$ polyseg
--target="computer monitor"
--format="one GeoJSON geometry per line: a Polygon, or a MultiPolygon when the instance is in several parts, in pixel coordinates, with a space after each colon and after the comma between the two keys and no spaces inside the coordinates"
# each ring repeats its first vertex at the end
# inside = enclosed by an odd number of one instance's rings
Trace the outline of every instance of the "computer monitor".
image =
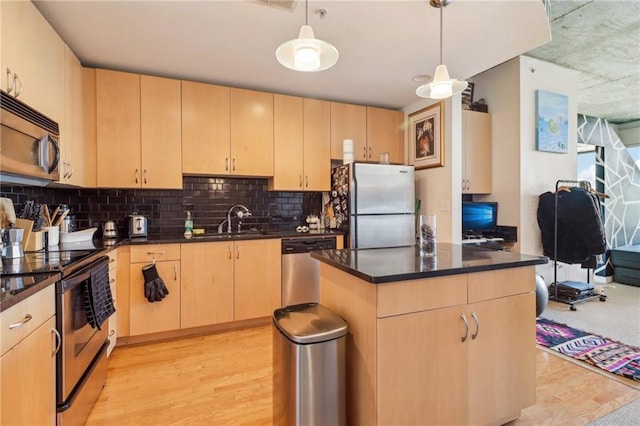
{"type": "Polygon", "coordinates": [[[498,206],[497,202],[479,202],[463,201],[462,206],[462,234],[477,234],[488,233],[488,232],[497,230],[497,210],[498,206]]]}

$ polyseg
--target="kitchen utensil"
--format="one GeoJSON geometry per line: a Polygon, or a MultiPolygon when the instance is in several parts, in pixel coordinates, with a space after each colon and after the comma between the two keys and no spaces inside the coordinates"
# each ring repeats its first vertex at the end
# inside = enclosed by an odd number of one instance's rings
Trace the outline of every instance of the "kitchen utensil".
{"type": "Polygon", "coordinates": [[[47,227],[52,226],[50,213],[48,207],[45,203],[44,208],[44,213],[45,221],[43,225],[43,226],[47,227]]]}
{"type": "Polygon", "coordinates": [[[69,210],[66,210],[62,212],[58,218],[54,223],[53,226],[60,226],[65,217],[69,214],[69,210]]]}
{"type": "Polygon", "coordinates": [[[60,206],[57,206],[54,211],[52,215],[50,217],[50,221],[51,221],[50,225],[52,226],[54,221],[57,219],[57,216],[60,209],[60,206]]]}
{"type": "Polygon", "coordinates": [[[129,216],[129,237],[147,237],[147,226],[148,222],[146,216],[139,215],[135,213],[129,216]]]}
{"type": "Polygon", "coordinates": [[[103,225],[103,239],[117,238],[118,234],[117,232],[117,228],[115,222],[110,220],[111,221],[106,221],[103,225]]]}

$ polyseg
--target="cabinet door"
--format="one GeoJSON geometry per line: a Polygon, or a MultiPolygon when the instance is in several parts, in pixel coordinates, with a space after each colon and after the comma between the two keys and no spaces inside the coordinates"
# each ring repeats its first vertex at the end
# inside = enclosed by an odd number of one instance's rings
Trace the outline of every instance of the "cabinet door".
{"type": "Polygon", "coordinates": [[[149,263],[134,263],[130,265],[130,336],[132,336],[180,329],[180,261],[155,262],[159,276],[164,282],[170,293],[159,302],[150,302],[145,298],[144,287],[144,279],[141,269],[149,263]]]}
{"type": "Polygon", "coordinates": [[[100,69],[96,71],[97,158],[97,186],[101,187],[122,188],[132,188],[141,187],[140,110],[140,76],[135,74],[100,69]]]}
{"type": "Polygon", "coordinates": [[[491,132],[491,115],[475,111],[462,110],[463,134],[463,193],[480,194],[486,194],[491,193],[492,180],[491,179],[491,161],[492,155],[491,132]]]}
{"type": "Polygon", "coordinates": [[[212,243],[193,243],[181,245],[181,329],[215,324],[233,321],[234,295],[233,272],[233,242],[214,242],[212,243]]]}
{"type": "Polygon", "coordinates": [[[397,424],[408,425],[459,425],[468,423],[467,400],[467,360],[466,343],[460,340],[465,333],[464,324],[461,318],[463,308],[459,306],[385,318],[378,320],[377,409],[378,424],[385,425],[397,424]]]}
{"type": "Polygon", "coordinates": [[[279,238],[269,240],[235,241],[235,320],[239,320],[271,316],[276,308],[281,307],[281,247],[279,238]]]}
{"type": "Polygon", "coordinates": [[[343,159],[343,139],[352,139],[354,143],[354,157],[355,161],[363,161],[367,160],[366,143],[367,132],[366,117],[366,107],[357,105],[331,102],[331,159],[343,159]]]}
{"type": "Polygon", "coordinates": [[[55,327],[55,317],[51,317],[27,337],[0,358],[0,370],[2,374],[0,378],[0,425],[56,425],[55,356],[56,340],[52,331],[55,327]]]}
{"type": "Polygon", "coordinates": [[[64,43],[31,1],[3,1],[1,22],[2,62],[1,77],[3,90],[7,91],[13,80],[13,75],[17,73],[18,79],[11,94],[21,91],[17,98],[57,122],[62,123],[65,118],[64,93],[64,43]],[[11,70],[11,77],[7,73],[7,67],[11,70]]]}
{"type": "Polygon", "coordinates": [[[217,175],[230,173],[230,133],[229,88],[221,86],[186,81],[182,81],[182,170],[184,174],[210,174],[217,175]]]}
{"type": "Polygon", "coordinates": [[[470,424],[490,424],[503,423],[512,419],[524,408],[535,403],[536,384],[535,333],[535,292],[495,299],[470,305],[468,311],[471,338],[468,342],[469,367],[469,390],[470,424]],[[472,312],[476,314],[477,322],[471,316],[472,312]],[[477,338],[472,337],[477,331],[477,338]]]}
{"type": "Polygon", "coordinates": [[[303,190],[304,169],[303,164],[303,138],[306,133],[303,127],[303,98],[274,94],[274,174],[270,190],[289,190],[298,191],[303,190]]]}
{"type": "Polygon", "coordinates": [[[268,177],[273,176],[273,94],[269,93],[230,88],[230,102],[231,108],[230,112],[231,150],[231,174],[242,176],[259,176],[268,177]]]}
{"type": "Polygon", "coordinates": [[[181,88],[180,81],[171,79],[141,75],[140,80],[141,112],[141,147],[142,169],[142,188],[161,188],[182,189],[181,100],[181,88]]]}
{"type": "Polygon", "coordinates": [[[304,191],[328,191],[330,187],[331,151],[331,123],[330,102],[326,101],[311,99],[304,99],[304,135],[303,139],[304,143],[303,155],[304,161],[304,191]]]}
{"type": "Polygon", "coordinates": [[[371,107],[367,107],[367,161],[379,161],[381,152],[389,152],[389,161],[392,163],[404,163],[404,155],[403,132],[402,123],[404,116],[402,111],[393,110],[371,107]]]}

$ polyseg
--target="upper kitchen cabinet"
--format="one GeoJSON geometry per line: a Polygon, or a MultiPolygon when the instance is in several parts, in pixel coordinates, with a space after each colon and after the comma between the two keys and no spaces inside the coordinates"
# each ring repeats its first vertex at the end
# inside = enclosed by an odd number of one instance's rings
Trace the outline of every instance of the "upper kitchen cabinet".
{"type": "Polygon", "coordinates": [[[187,174],[222,175],[230,173],[230,122],[229,87],[186,81],[182,81],[182,173],[187,174]]]}
{"type": "Polygon", "coordinates": [[[467,110],[462,110],[462,126],[463,130],[462,145],[462,192],[469,194],[490,194],[492,189],[491,166],[492,159],[491,126],[491,114],[467,110]]]}
{"type": "MultiPolygon", "coordinates": [[[[381,153],[388,152],[390,163],[404,163],[403,129],[402,126],[404,115],[402,111],[385,109],[372,107],[367,107],[367,161],[379,161],[381,153]]],[[[359,152],[355,151],[355,158],[358,159],[359,152]]]]}
{"type": "Polygon", "coordinates": [[[95,69],[84,69],[80,62],[71,50],[65,45],[65,114],[65,119],[61,124],[61,135],[60,139],[61,151],[60,168],[61,172],[60,183],[86,187],[95,187],[96,181],[95,88],[95,69]]]}
{"type": "Polygon", "coordinates": [[[0,88],[9,94],[17,97],[30,106],[57,122],[63,121],[65,113],[64,96],[64,82],[65,46],[63,41],[30,1],[3,1],[1,17],[1,44],[2,54],[0,59],[2,76],[0,88]]]}
{"type": "Polygon", "coordinates": [[[273,164],[274,144],[273,133],[274,127],[273,120],[274,114],[272,93],[254,91],[242,89],[230,88],[230,139],[229,174],[243,176],[258,176],[269,177],[273,176],[273,164]]]}
{"type": "Polygon", "coordinates": [[[157,77],[105,70],[96,70],[97,160],[97,185],[101,187],[124,188],[157,188],[178,189],[182,188],[181,134],[181,97],[180,81],[157,77]]]}
{"type": "Polygon", "coordinates": [[[306,191],[328,191],[330,186],[330,102],[275,94],[274,99],[274,178],[269,180],[269,190],[306,191]]]}
{"type": "Polygon", "coordinates": [[[331,159],[343,159],[343,139],[349,139],[353,140],[354,154],[355,161],[367,161],[367,148],[366,144],[367,132],[367,112],[366,107],[357,105],[331,102],[331,159]]]}

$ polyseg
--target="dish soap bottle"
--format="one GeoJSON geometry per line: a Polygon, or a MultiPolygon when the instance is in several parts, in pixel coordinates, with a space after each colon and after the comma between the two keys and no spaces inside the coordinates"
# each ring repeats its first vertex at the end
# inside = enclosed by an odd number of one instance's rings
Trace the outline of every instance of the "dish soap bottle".
{"type": "Polygon", "coordinates": [[[193,227],[193,222],[192,215],[190,211],[187,212],[187,217],[185,221],[185,226],[184,237],[188,239],[192,237],[193,227]]]}

